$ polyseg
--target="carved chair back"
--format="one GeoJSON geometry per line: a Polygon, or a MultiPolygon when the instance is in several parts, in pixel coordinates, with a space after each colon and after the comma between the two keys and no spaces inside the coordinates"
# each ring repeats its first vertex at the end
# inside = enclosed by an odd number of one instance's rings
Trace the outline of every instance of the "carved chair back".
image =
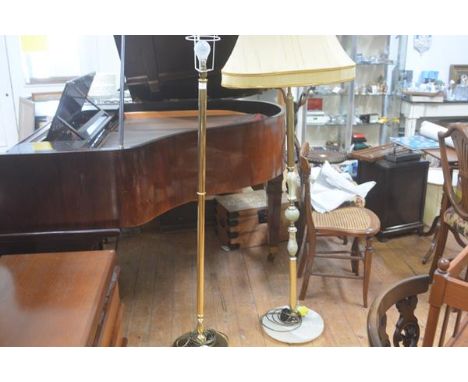
{"type": "Polygon", "coordinates": [[[310,165],[308,160],[306,159],[309,152],[309,143],[305,142],[298,152],[298,164],[297,168],[300,180],[300,185],[298,188],[298,199],[297,201],[300,213],[298,223],[297,221],[299,250],[298,251],[298,257],[303,257],[307,239],[315,240],[315,231],[314,223],[312,219],[312,205],[310,202],[310,165]]]}
{"type": "Polygon", "coordinates": [[[431,280],[429,275],[423,275],[421,276],[415,276],[401,281],[390,288],[375,299],[368,313],[367,326],[369,345],[373,347],[385,347],[402,345],[406,347],[416,346],[419,340],[420,334],[419,322],[414,313],[418,302],[418,295],[428,292],[431,280]],[[387,333],[387,312],[395,305],[399,313],[399,317],[394,329],[391,342],[387,333]]]}
{"type": "Polygon", "coordinates": [[[446,133],[439,133],[439,142],[441,154],[441,163],[444,176],[444,188],[450,203],[454,208],[455,210],[463,219],[468,220],[468,123],[454,123],[449,125],[449,127],[446,133]],[[461,193],[461,197],[456,195],[453,189],[451,181],[451,175],[450,168],[447,156],[447,148],[445,140],[448,136],[452,138],[458,159],[459,177],[459,184],[461,193]]]}
{"type": "MultiPolygon", "coordinates": [[[[431,275],[422,275],[412,277],[401,281],[387,290],[374,300],[368,315],[367,326],[369,346],[403,346],[408,347],[417,346],[420,336],[420,329],[418,320],[414,313],[417,306],[419,295],[427,292],[431,284],[431,275]],[[391,342],[387,333],[387,312],[394,306],[398,309],[399,315],[393,334],[391,342]]],[[[460,323],[461,314],[458,314],[451,340],[445,342],[445,339],[450,311],[454,308],[460,311],[468,311],[468,288],[467,275],[461,275],[467,269],[468,261],[468,246],[457,257],[450,262],[444,258],[439,261],[439,269],[435,272],[430,292],[429,302],[430,306],[423,341],[423,346],[432,346],[437,328],[440,311],[443,305],[447,306],[442,326],[439,332],[439,346],[446,345],[450,346],[459,336],[466,324],[460,323]]]]}

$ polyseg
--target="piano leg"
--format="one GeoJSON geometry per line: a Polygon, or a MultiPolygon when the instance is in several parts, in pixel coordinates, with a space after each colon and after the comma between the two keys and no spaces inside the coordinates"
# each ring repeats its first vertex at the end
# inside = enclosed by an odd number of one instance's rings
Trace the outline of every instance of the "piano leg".
{"type": "Polygon", "coordinates": [[[278,250],[280,233],[281,210],[282,188],[283,174],[267,182],[266,187],[268,211],[268,239],[269,251],[268,260],[273,261],[278,250]]]}

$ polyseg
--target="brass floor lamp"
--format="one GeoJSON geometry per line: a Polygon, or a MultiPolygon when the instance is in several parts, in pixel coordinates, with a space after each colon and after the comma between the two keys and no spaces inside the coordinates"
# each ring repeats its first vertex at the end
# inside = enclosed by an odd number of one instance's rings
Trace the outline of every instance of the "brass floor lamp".
{"type": "Polygon", "coordinates": [[[199,74],[198,87],[198,107],[199,111],[198,126],[198,189],[197,193],[198,205],[197,236],[197,324],[195,330],[184,334],[175,340],[173,345],[177,347],[223,347],[228,346],[228,339],[226,335],[213,329],[206,329],[204,325],[204,270],[205,248],[205,207],[206,191],[205,187],[206,169],[206,122],[207,100],[207,73],[214,69],[215,43],[221,39],[217,36],[211,35],[197,36],[188,36],[186,39],[194,42],[194,65],[199,74]],[[211,61],[209,58],[211,52],[211,61]]]}
{"type": "Polygon", "coordinates": [[[288,230],[289,236],[287,247],[289,255],[289,270],[290,288],[289,305],[272,309],[262,316],[261,323],[265,332],[274,339],[287,343],[303,343],[311,341],[321,335],[325,325],[319,313],[297,305],[297,260],[296,255],[298,248],[295,223],[299,217],[299,211],[296,206],[296,183],[294,149],[295,126],[294,103],[291,87],[301,87],[350,81],[355,77],[355,64],[346,53],[335,36],[239,36],[231,55],[222,70],[222,85],[229,88],[287,89],[286,99],[287,137],[287,178],[289,206],[284,214],[290,223],[288,230]]]}

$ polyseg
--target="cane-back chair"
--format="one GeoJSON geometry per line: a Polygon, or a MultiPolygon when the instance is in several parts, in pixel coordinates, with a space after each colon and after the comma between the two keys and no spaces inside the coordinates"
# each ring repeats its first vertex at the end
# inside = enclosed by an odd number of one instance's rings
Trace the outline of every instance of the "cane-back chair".
{"type": "Polygon", "coordinates": [[[354,206],[342,207],[326,213],[319,213],[313,210],[311,199],[310,175],[311,169],[307,157],[309,146],[306,142],[301,149],[300,162],[300,175],[301,179],[300,204],[304,217],[302,241],[299,252],[300,258],[298,276],[303,277],[299,300],[305,300],[310,277],[315,276],[363,279],[363,304],[366,308],[373,250],[372,245],[372,239],[378,232],[380,228],[379,218],[371,211],[363,207],[354,206]],[[351,264],[351,272],[345,274],[333,273],[320,273],[313,270],[313,266],[315,258],[324,258],[350,260],[351,264]],[[353,238],[350,250],[317,251],[317,237],[328,237],[353,238]],[[366,241],[363,252],[360,248],[360,240],[366,241]],[[364,263],[362,275],[359,271],[360,261],[364,263]]]}

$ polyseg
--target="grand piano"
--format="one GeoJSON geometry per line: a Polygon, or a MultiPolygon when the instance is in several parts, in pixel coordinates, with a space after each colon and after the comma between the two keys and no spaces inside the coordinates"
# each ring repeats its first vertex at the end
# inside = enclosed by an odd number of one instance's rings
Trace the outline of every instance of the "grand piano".
{"type": "MultiPolygon", "coordinates": [[[[0,156],[0,254],[51,250],[94,249],[104,238],[119,235],[121,229],[141,226],[169,210],[196,199],[197,168],[197,74],[194,69],[192,45],[181,36],[126,36],[125,75],[132,102],[126,102],[124,109],[124,145],[119,145],[118,107],[96,105],[87,97],[93,74],[76,79],[66,85],[56,115],[51,122],[0,156]]],[[[207,191],[209,195],[232,192],[246,186],[267,183],[270,220],[270,240],[275,245],[278,227],[285,132],[283,109],[274,103],[239,99],[254,93],[222,88],[220,72],[236,42],[237,36],[223,36],[216,46],[215,70],[209,74],[208,92],[207,173],[207,191]]],[[[116,47],[120,46],[120,39],[116,36],[116,47]]]]}

